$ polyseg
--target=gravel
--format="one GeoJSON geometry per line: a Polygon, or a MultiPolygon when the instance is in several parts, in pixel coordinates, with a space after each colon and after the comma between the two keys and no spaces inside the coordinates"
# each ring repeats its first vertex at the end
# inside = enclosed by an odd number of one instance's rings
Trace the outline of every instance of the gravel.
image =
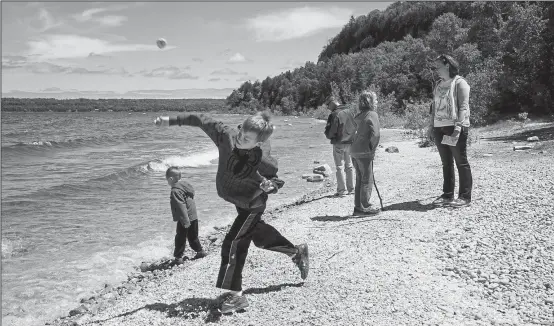
{"type": "MultiPolygon", "coordinates": [[[[232,325],[554,325],[554,229],[553,225],[554,173],[552,152],[513,152],[511,142],[481,140],[470,148],[469,157],[474,179],[473,204],[462,209],[434,208],[429,204],[442,190],[442,171],[438,153],[431,148],[419,148],[415,139],[385,143],[378,153],[375,163],[375,176],[386,210],[377,216],[360,218],[349,217],[353,209],[353,197],[333,198],[334,187],[332,183],[318,191],[275,209],[265,219],[294,243],[308,242],[310,251],[310,274],[305,282],[301,280],[298,270],[288,257],[251,246],[244,271],[244,291],[251,305],[243,312],[223,316],[216,311],[224,292],[214,287],[219,265],[219,250],[225,229],[219,229],[202,240],[211,253],[201,260],[187,261],[182,266],[171,266],[168,259],[150,262],[130,275],[127,282],[103,288],[95,297],[82,299],[68,315],[49,323],[53,325],[199,325],[211,322],[232,325]],[[383,150],[391,145],[400,151],[393,154],[383,150]]],[[[380,205],[375,191],[372,202],[380,205]]],[[[330,147],[328,162],[332,162],[330,147]]]]}

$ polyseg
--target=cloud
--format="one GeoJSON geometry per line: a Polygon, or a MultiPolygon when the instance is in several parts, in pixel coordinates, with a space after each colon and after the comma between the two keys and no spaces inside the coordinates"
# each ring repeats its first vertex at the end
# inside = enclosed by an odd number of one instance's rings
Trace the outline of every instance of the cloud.
{"type": "Polygon", "coordinates": [[[44,24],[43,29],[42,27],[42,32],[46,31],[55,27],[61,26],[64,23],[55,20],[51,14],[44,8],[39,9],[39,18],[44,24]]]}
{"type": "Polygon", "coordinates": [[[247,73],[245,72],[241,73],[230,69],[228,68],[223,68],[225,69],[216,70],[212,72],[211,71],[211,75],[247,75],[247,73]]]}
{"type": "Polygon", "coordinates": [[[29,72],[37,74],[78,74],[85,75],[83,74],[104,75],[118,75],[128,77],[133,76],[123,68],[109,68],[97,69],[93,70],[81,67],[63,66],[50,63],[46,62],[39,62],[37,63],[31,63],[23,67],[29,72]]]}
{"type": "Polygon", "coordinates": [[[236,63],[245,63],[253,61],[249,59],[248,59],[242,55],[243,54],[237,52],[227,60],[227,63],[233,64],[236,63]]]}
{"type": "Polygon", "coordinates": [[[47,62],[39,62],[29,61],[25,56],[2,56],[2,69],[22,69],[28,72],[39,74],[99,74],[110,75],[133,76],[123,68],[107,68],[102,65],[97,65],[96,68],[102,68],[100,69],[89,69],[81,67],[68,66],[64,66],[47,62]]]}
{"type": "Polygon", "coordinates": [[[150,71],[141,71],[140,74],[145,77],[154,77],[172,79],[197,79],[200,77],[191,75],[186,71],[190,70],[190,66],[182,68],[177,67],[173,66],[165,66],[163,67],[157,68],[150,71]]]}
{"type": "Polygon", "coordinates": [[[224,49],[224,50],[219,52],[219,53],[216,54],[219,56],[223,56],[227,57],[228,56],[232,53],[232,49],[228,48],[224,49]]]}
{"type": "Polygon", "coordinates": [[[46,92],[58,92],[63,90],[57,87],[51,87],[49,88],[44,89],[41,91],[46,92]]]}
{"type": "MultiPolygon", "coordinates": [[[[34,57],[37,60],[41,60],[67,58],[86,58],[92,53],[99,55],[120,52],[149,51],[159,51],[155,44],[148,45],[146,44],[116,44],[104,40],[75,35],[48,35],[41,39],[32,40],[27,42],[29,48],[25,55],[34,57]]],[[[176,48],[174,46],[167,46],[164,50],[176,48]]]]}
{"type": "Polygon", "coordinates": [[[214,82],[222,80],[221,78],[211,78],[207,81],[214,82]]]}
{"type": "Polygon", "coordinates": [[[91,52],[90,54],[89,52],[88,58],[104,57],[105,57],[109,58],[110,56],[99,54],[97,54],[93,52],[91,52]]]}
{"type": "Polygon", "coordinates": [[[238,82],[253,81],[257,80],[257,78],[256,77],[248,76],[243,76],[245,77],[241,77],[235,80],[238,82]]]}
{"type": "Polygon", "coordinates": [[[56,20],[50,12],[44,8],[39,8],[37,14],[29,18],[22,18],[21,23],[28,27],[31,31],[39,33],[43,33],[47,31],[64,25],[64,22],[60,20],[56,20]]]}
{"type": "Polygon", "coordinates": [[[255,33],[257,41],[265,41],[276,42],[300,38],[312,35],[324,29],[341,27],[346,24],[353,11],[349,9],[335,7],[325,8],[315,8],[306,6],[264,15],[260,15],[246,20],[246,27],[255,33]]]}
{"type": "Polygon", "coordinates": [[[192,61],[197,62],[201,62],[205,61],[201,58],[194,57],[193,59],[192,57],[192,61]]]}
{"type": "Polygon", "coordinates": [[[83,22],[91,20],[93,15],[96,14],[104,12],[108,10],[107,8],[93,8],[85,10],[80,14],[73,15],[74,19],[80,22],[83,22]]]}
{"type": "Polygon", "coordinates": [[[30,9],[40,7],[41,7],[45,4],[42,2],[29,2],[27,3],[26,3],[25,7],[26,9],[30,9]]]}
{"type": "Polygon", "coordinates": [[[127,17],[125,16],[107,15],[109,16],[98,17],[95,21],[101,24],[101,25],[113,27],[120,26],[126,21],[127,21],[127,17]]]}
{"type": "Polygon", "coordinates": [[[2,56],[2,69],[14,69],[23,67],[27,62],[27,58],[23,56],[13,56],[9,55],[7,56],[2,56]]]}
{"type": "Polygon", "coordinates": [[[79,14],[72,15],[74,19],[79,22],[94,22],[104,26],[113,27],[121,26],[127,20],[126,16],[117,15],[95,16],[98,14],[103,13],[109,11],[116,11],[125,9],[127,7],[117,6],[116,7],[106,8],[94,8],[88,9],[79,14]]]}
{"type": "Polygon", "coordinates": [[[26,66],[25,69],[32,73],[39,74],[47,74],[68,73],[75,73],[81,69],[86,70],[85,68],[76,68],[64,66],[57,65],[45,62],[38,63],[33,63],[26,66]]]}

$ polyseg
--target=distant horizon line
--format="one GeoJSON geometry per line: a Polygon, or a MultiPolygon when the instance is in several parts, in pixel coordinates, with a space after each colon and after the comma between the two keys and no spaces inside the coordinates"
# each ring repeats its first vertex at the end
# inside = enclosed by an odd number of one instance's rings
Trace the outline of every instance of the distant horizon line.
{"type": "Polygon", "coordinates": [[[147,98],[158,99],[174,99],[191,98],[216,99],[227,98],[235,88],[189,88],[165,90],[163,89],[140,89],[122,92],[110,91],[104,91],[100,90],[96,91],[70,89],[66,90],[53,87],[53,88],[36,91],[13,90],[6,92],[2,92],[2,98],[44,98],[67,99],[77,99],[81,98],[92,99],[143,99],[147,98]]]}
{"type": "Polygon", "coordinates": [[[2,96],[2,99],[43,99],[66,100],[84,99],[89,100],[118,100],[122,99],[135,100],[145,99],[160,100],[223,100],[226,98],[220,97],[169,97],[165,98],[145,97],[124,97],[102,98],[98,98],[76,97],[66,98],[44,97],[24,97],[6,96],[2,96]]]}

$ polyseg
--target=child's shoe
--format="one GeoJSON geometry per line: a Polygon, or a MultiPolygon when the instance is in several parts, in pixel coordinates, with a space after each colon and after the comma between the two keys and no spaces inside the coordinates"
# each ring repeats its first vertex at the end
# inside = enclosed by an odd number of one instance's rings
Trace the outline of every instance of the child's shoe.
{"type": "Polygon", "coordinates": [[[221,313],[224,314],[229,313],[247,308],[249,304],[245,296],[243,295],[230,295],[222,304],[221,309],[221,313]]]}
{"type": "Polygon", "coordinates": [[[203,250],[200,251],[199,250],[193,258],[194,259],[199,259],[207,256],[207,252],[203,250]]]}
{"type": "Polygon", "coordinates": [[[298,246],[295,246],[298,248],[298,252],[292,259],[299,269],[301,273],[301,277],[302,279],[306,279],[308,275],[309,269],[309,263],[308,248],[307,244],[302,244],[298,246]]]}

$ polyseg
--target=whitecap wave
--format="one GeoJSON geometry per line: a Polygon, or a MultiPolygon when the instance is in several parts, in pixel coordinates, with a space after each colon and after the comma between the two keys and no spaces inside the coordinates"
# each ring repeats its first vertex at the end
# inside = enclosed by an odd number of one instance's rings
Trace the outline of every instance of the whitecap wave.
{"type": "Polygon", "coordinates": [[[187,156],[172,156],[159,160],[152,161],[147,164],[145,168],[149,171],[160,172],[165,172],[168,168],[172,166],[181,167],[195,167],[208,166],[214,164],[219,154],[217,150],[213,150],[206,152],[198,153],[187,156]]]}

